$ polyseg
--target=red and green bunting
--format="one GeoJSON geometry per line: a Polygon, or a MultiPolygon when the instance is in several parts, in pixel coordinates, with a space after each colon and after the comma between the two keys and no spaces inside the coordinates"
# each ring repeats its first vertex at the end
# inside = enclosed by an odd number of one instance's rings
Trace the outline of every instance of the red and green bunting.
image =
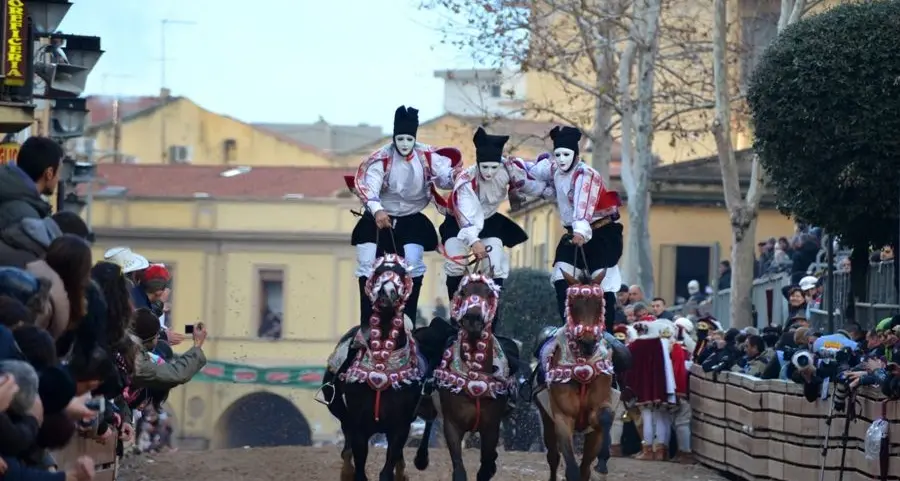
{"type": "Polygon", "coordinates": [[[284,386],[308,389],[319,389],[326,366],[273,367],[267,368],[221,362],[210,362],[193,379],[194,381],[248,384],[275,386],[284,386]]]}

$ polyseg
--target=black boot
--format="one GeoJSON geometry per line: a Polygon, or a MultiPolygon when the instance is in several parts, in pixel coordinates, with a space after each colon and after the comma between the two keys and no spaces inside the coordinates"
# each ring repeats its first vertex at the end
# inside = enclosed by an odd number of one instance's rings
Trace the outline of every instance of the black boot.
{"type": "Polygon", "coordinates": [[[369,321],[373,311],[371,302],[366,293],[366,285],[368,278],[366,277],[358,277],[358,283],[360,299],[360,326],[363,328],[369,328],[369,321]]]}
{"type": "MultiPolygon", "coordinates": [[[[360,308],[359,331],[362,335],[363,339],[368,340],[369,327],[369,321],[373,311],[371,302],[368,297],[365,289],[368,278],[366,277],[359,277],[358,281],[360,301],[360,308]]],[[[358,341],[359,337],[355,336],[351,342],[350,347],[351,350],[362,347],[362,344],[358,341]]]]}
{"type": "Polygon", "coordinates": [[[404,314],[410,318],[415,328],[417,321],[417,307],[422,284],[423,276],[419,277],[413,277],[413,283],[412,290],[405,305],[404,314]]]}
{"type": "Polygon", "coordinates": [[[566,322],[565,315],[565,305],[567,297],[567,291],[569,286],[567,280],[561,279],[563,280],[558,280],[553,283],[555,290],[557,299],[558,311],[563,324],[567,323],[566,322]]]}
{"type": "Polygon", "coordinates": [[[446,284],[448,295],[448,301],[452,304],[454,296],[460,285],[463,276],[450,276],[448,275],[446,279],[446,284]]]}
{"type": "Polygon", "coordinates": [[[605,292],[604,295],[605,321],[605,325],[606,331],[611,333],[614,332],[616,313],[616,307],[617,301],[616,294],[612,292],[605,292]]]}
{"type": "MultiPolygon", "coordinates": [[[[499,301],[498,303],[498,307],[493,320],[492,325],[493,332],[497,335],[500,331],[500,327],[501,325],[500,320],[500,316],[499,301]]],[[[504,279],[500,278],[494,278],[493,281],[498,287],[501,287],[501,298],[502,296],[502,288],[504,279]]]]}

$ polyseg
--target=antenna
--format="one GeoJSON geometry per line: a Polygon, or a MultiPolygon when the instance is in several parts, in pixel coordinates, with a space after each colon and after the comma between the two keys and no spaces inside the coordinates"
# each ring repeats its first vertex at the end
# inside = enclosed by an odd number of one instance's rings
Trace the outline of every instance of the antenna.
{"type": "Polygon", "coordinates": [[[169,60],[166,55],[166,42],[167,26],[172,25],[196,25],[196,22],[164,18],[161,21],[161,59],[160,57],[161,65],[161,90],[166,88],[166,65],[169,60]]]}
{"type": "MultiPolygon", "coordinates": [[[[166,88],[166,65],[169,60],[166,55],[166,40],[167,26],[172,25],[196,25],[196,22],[163,18],[161,21],[161,75],[160,98],[160,104],[164,103],[168,101],[168,94],[166,88]]],[[[171,160],[167,158],[168,150],[166,135],[166,114],[163,110],[160,116],[161,120],[160,139],[160,156],[164,163],[168,163],[171,160]]]]}

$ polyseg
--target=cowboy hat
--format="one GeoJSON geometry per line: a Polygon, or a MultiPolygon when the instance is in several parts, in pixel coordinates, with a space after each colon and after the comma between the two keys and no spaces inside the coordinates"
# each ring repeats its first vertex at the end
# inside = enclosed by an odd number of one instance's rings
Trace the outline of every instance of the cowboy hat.
{"type": "Polygon", "coordinates": [[[115,247],[106,251],[104,255],[105,260],[116,264],[122,267],[123,273],[130,273],[148,268],[150,264],[146,258],[133,252],[129,247],[115,247]]]}

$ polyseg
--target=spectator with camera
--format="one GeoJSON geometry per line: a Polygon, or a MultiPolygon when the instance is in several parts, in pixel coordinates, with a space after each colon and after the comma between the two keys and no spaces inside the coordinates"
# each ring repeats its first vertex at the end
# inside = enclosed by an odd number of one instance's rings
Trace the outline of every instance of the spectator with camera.
{"type": "Polygon", "coordinates": [[[199,323],[195,326],[193,334],[193,347],[183,354],[174,356],[170,361],[160,362],[159,357],[151,354],[159,339],[159,319],[149,309],[141,308],[134,313],[134,332],[140,341],[142,349],[136,360],[132,385],[137,388],[145,388],[167,390],[188,382],[204,367],[207,361],[202,347],[207,337],[207,332],[203,324],[199,323]]]}
{"type": "Polygon", "coordinates": [[[770,360],[767,356],[767,350],[765,344],[761,336],[756,335],[748,335],[744,344],[744,355],[732,369],[733,372],[737,372],[756,377],[761,377],[770,360]]]}

